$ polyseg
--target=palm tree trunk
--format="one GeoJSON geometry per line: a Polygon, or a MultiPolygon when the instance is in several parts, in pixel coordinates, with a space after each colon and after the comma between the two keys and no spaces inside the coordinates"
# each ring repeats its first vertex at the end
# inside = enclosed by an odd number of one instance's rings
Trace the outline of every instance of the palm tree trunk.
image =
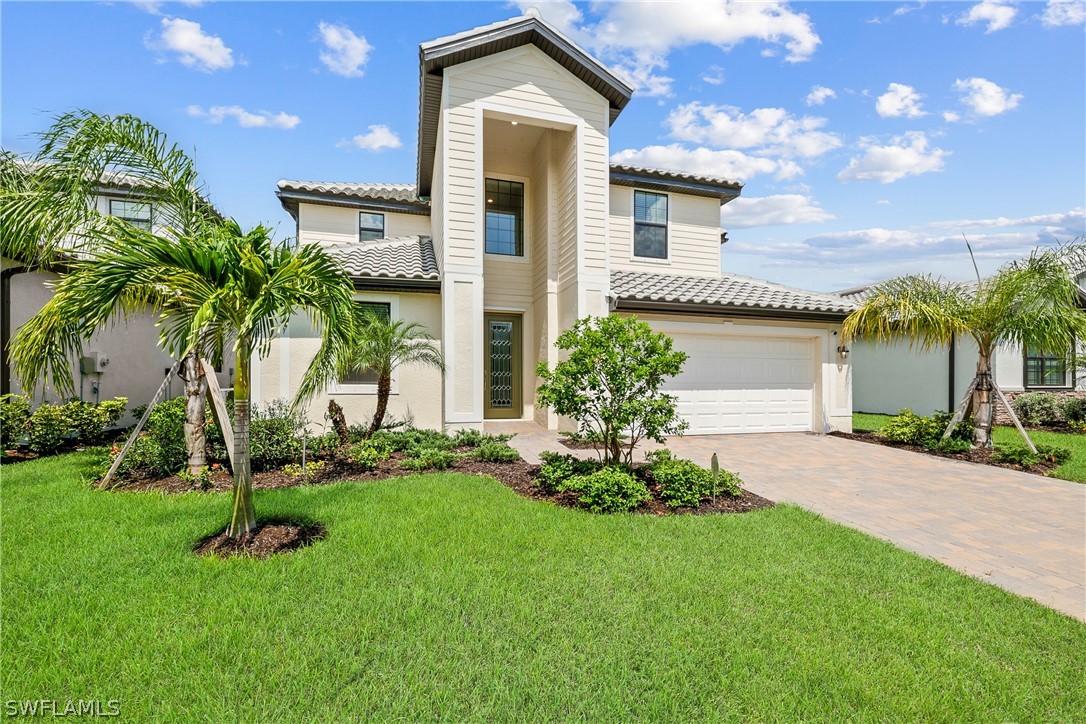
{"type": "Polygon", "coordinates": [[[238,339],[236,363],[237,367],[234,390],[235,400],[234,442],[235,448],[234,471],[234,500],[231,520],[227,536],[236,537],[252,533],[256,526],[256,519],[252,496],[252,478],[251,474],[249,426],[250,418],[250,352],[248,339],[238,339]]]}
{"type": "Polygon", "coordinates": [[[207,382],[200,363],[199,355],[195,350],[184,357],[181,376],[184,382],[185,406],[184,438],[188,457],[187,469],[188,475],[199,475],[206,467],[206,406],[207,382]]]}
{"type": "Polygon", "coordinates": [[[329,417],[342,447],[350,446],[349,428],[346,422],[345,415],[342,407],[334,400],[329,400],[328,411],[329,417]]]}
{"type": "Polygon", "coordinates": [[[387,405],[391,390],[391,375],[382,373],[378,376],[378,390],[377,405],[369,431],[367,433],[367,438],[376,433],[380,428],[387,410],[387,405]]]}
{"type": "Polygon", "coordinates": [[[982,349],[978,358],[977,373],[977,384],[974,390],[971,404],[974,422],[974,446],[988,448],[992,446],[991,435],[994,413],[992,401],[991,352],[982,349]]]}

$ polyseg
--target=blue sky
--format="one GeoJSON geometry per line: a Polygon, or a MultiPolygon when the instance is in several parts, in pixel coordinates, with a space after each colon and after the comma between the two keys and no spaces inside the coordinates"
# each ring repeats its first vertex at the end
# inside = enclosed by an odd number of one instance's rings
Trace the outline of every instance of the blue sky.
{"type": "Polygon", "coordinates": [[[27,152],[53,113],[76,108],[140,115],[193,151],[216,204],[244,224],[271,223],[286,237],[294,226],[273,195],[277,179],[413,182],[415,171],[418,43],[518,14],[529,6],[632,80],[639,90],[612,128],[611,152],[620,161],[738,178],[746,182],[742,198],[724,209],[725,270],[819,290],[836,289],[900,273],[928,271],[963,279],[972,273],[961,234],[969,236],[984,273],[1031,248],[1086,233],[1086,13],[1081,2],[983,2],[662,3],[573,4],[565,1],[508,3],[230,3],[224,2],[2,3],[2,145],[27,152]]]}

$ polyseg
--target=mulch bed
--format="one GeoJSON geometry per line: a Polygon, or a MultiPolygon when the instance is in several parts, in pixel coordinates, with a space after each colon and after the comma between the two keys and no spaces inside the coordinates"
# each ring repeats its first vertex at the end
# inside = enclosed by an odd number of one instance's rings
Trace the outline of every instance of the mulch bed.
{"type": "Polygon", "coordinates": [[[921,453],[932,456],[1009,469],[1045,476],[1060,466],[1047,461],[1031,466],[1024,466],[1011,463],[1000,463],[992,460],[993,449],[974,449],[961,453],[951,453],[929,450],[921,446],[894,442],[885,439],[873,432],[858,432],[854,433],[832,432],[833,436],[896,448],[921,453]]]}
{"type": "MultiPolygon", "coordinates": [[[[370,471],[343,460],[325,460],[323,467],[309,476],[308,481],[277,470],[253,473],[253,490],[275,489],[308,484],[315,485],[342,482],[369,482],[420,474],[402,468],[403,453],[395,453],[370,471]]],[[[522,460],[510,463],[485,462],[471,457],[465,457],[456,461],[446,472],[493,477],[523,497],[573,508],[579,508],[578,493],[570,491],[553,493],[537,485],[534,480],[539,468],[522,460]]],[[[773,502],[745,490],[740,497],[718,496],[716,503],[708,501],[696,508],[670,508],[657,498],[658,490],[650,483],[649,488],[655,497],[635,512],[657,515],[684,514],[740,513],[773,506],[773,502]]],[[[223,492],[232,490],[233,480],[228,470],[220,469],[212,473],[210,487],[202,488],[196,483],[174,476],[163,478],[147,477],[122,481],[115,490],[152,491],[173,494],[198,491],[223,492]]]]}
{"type": "Polygon", "coordinates": [[[195,554],[202,556],[233,557],[248,557],[264,559],[276,554],[292,551],[324,538],[326,532],[322,526],[314,524],[269,521],[258,526],[253,533],[233,538],[228,537],[225,530],[201,540],[193,549],[195,554]]]}

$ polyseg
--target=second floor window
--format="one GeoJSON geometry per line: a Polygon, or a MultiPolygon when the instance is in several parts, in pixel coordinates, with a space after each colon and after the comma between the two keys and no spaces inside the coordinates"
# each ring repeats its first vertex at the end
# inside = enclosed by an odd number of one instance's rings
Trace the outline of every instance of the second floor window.
{"type": "MultiPolygon", "coordinates": [[[[340,379],[340,384],[365,385],[376,385],[378,381],[378,376],[376,371],[371,368],[363,370],[356,370],[344,377],[340,379]]],[[[386,302],[355,302],[361,311],[369,311],[387,321],[391,315],[391,305],[386,302]]]]}
{"type": "Polygon", "coordinates": [[[486,179],[486,206],[485,253],[515,256],[523,256],[524,185],[518,182],[495,179],[486,179]]]}
{"type": "Polygon", "coordinates": [[[1048,353],[1035,349],[1031,349],[1026,352],[1025,363],[1025,387],[1062,387],[1067,385],[1067,368],[1065,356],[1048,353]]]}
{"type": "Polygon", "coordinates": [[[385,238],[385,219],[384,214],[364,212],[360,212],[359,223],[359,237],[360,241],[364,241],[385,238]]]}
{"type": "Polygon", "coordinates": [[[150,232],[152,227],[152,208],[150,203],[112,199],[109,202],[109,212],[111,216],[117,217],[142,230],[150,232]]]}
{"type": "Polygon", "coordinates": [[[668,199],[667,195],[640,191],[634,191],[634,256],[657,259],[667,259],[668,255],[668,199]]]}

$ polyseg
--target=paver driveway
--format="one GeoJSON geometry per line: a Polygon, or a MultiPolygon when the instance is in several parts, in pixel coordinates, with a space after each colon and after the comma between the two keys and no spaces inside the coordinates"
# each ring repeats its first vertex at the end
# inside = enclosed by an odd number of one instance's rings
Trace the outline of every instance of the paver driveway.
{"type": "MultiPolygon", "coordinates": [[[[739,473],[748,489],[773,500],[790,501],[835,520],[881,538],[1086,621],[1086,485],[940,458],[837,437],[801,434],[748,434],[673,438],[667,445],[676,454],[708,466],[712,453],[718,453],[721,466],[739,473]]],[[[552,432],[525,425],[511,443],[531,462],[542,449],[564,450],[552,432]]]]}

